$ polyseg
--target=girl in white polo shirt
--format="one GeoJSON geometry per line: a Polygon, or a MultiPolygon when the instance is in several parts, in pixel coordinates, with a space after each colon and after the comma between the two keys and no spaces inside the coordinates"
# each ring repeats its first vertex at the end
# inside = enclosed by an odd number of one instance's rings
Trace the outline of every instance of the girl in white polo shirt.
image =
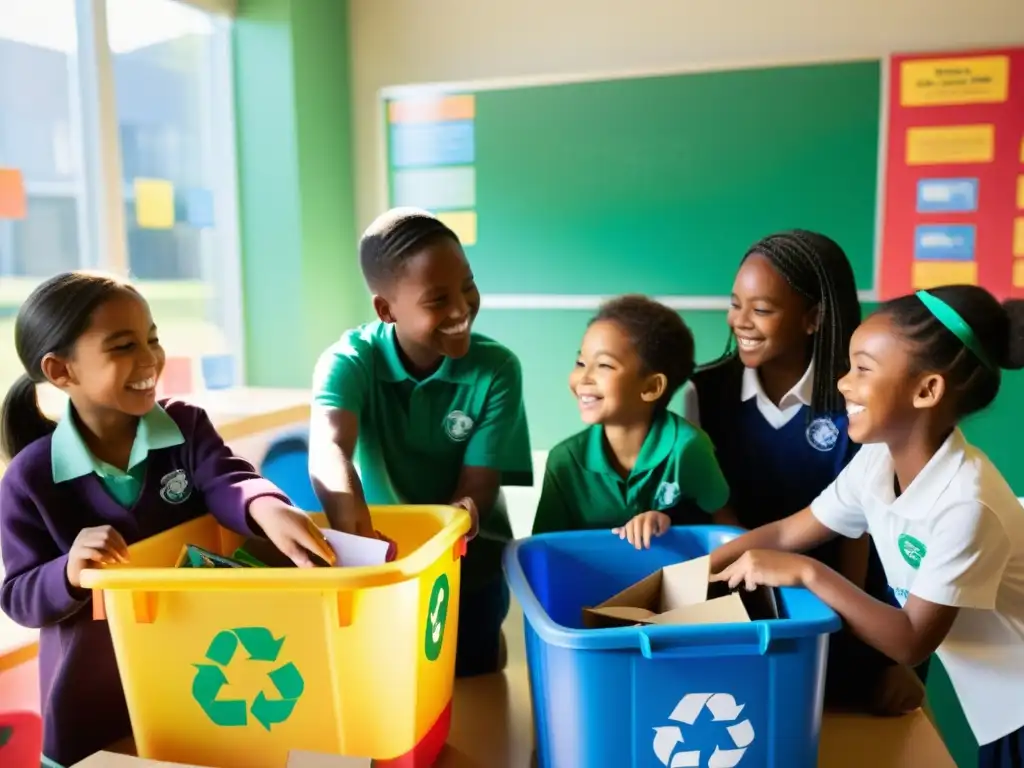
{"type": "Polygon", "coordinates": [[[1000,303],[984,289],[972,286],[948,286],[903,297],[883,305],[858,328],[850,343],[851,371],[838,382],[849,412],[849,436],[864,446],[837,479],[807,509],[739,537],[712,553],[713,578],[734,585],[805,586],[830,605],[863,640],[903,664],[916,665],[936,651],[946,668],[980,747],[979,768],[1021,768],[1024,749],[1024,511],[1013,491],[985,455],[967,443],[957,424],[960,420],[987,407],[998,394],[1002,369],[1024,369],[1024,301],[1000,303]],[[799,554],[839,535],[855,538],[867,531],[872,536],[901,609],[874,599],[821,563],[799,554]]]}

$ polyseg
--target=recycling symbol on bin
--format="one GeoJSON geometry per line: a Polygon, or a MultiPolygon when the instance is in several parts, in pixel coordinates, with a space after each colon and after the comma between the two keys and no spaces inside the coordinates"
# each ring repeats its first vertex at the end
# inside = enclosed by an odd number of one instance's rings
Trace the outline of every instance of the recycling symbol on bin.
{"type": "Polygon", "coordinates": [[[678,703],[668,718],[673,724],[654,728],[653,749],[661,763],[668,768],[733,768],[739,764],[755,736],[752,724],[748,719],[739,719],[745,705],[737,703],[732,695],[727,693],[701,694],[686,694],[678,703]],[[715,723],[727,724],[725,728],[731,740],[729,748],[716,747],[703,763],[701,751],[688,749],[684,737],[684,727],[694,725],[706,706],[715,723]]]}
{"type": "Polygon", "coordinates": [[[249,714],[269,732],[272,725],[285,722],[291,715],[304,690],[304,680],[295,665],[289,662],[270,670],[267,675],[276,693],[276,697],[269,697],[261,690],[250,704],[244,699],[220,699],[219,694],[228,680],[225,670],[232,662],[240,644],[248,656],[244,663],[273,664],[277,662],[285,637],[275,639],[268,629],[261,627],[245,627],[221,631],[213,639],[206,653],[206,659],[215,663],[194,664],[196,671],[192,686],[192,696],[212,722],[219,726],[247,726],[249,714]]]}

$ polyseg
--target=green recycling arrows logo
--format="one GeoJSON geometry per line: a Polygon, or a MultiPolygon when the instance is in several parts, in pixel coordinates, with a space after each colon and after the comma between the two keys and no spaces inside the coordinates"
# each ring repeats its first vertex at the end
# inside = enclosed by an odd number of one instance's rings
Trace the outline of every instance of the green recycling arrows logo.
{"type": "Polygon", "coordinates": [[[434,661],[439,657],[442,647],[448,609],[448,605],[450,601],[449,584],[446,574],[442,573],[436,580],[433,585],[428,606],[428,614],[425,632],[425,655],[429,661],[434,661]]]}
{"type": "Polygon", "coordinates": [[[285,638],[275,639],[268,629],[261,627],[248,627],[221,631],[213,639],[206,653],[206,659],[215,663],[194,664],[196,671],[192,687],[192,696],[213,723],[219,726],[247,726],[249,714],[269,732],[272,725],[282,723],[288,720],[304,690],[304,680],[295,665],[289,662],[268,672],[268,677],[277,692],[277,698],[269,698],[263,691],[259,692],[250,705],[245,699],[219,699],[219,693],[228,680],[224,669],[232,663],[239,645],[248,653],[247,662],[276,663],[285,638]]]}

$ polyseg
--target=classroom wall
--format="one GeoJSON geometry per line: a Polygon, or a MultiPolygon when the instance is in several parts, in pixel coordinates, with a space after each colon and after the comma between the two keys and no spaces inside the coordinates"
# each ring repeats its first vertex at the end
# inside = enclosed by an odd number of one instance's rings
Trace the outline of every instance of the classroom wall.
{"type": "MultiPolygon", "coordinates": [[[[613,0],[521,0],[515,3],[480,3],[475,0],[436,0],[426,3],[409,0],[351,0],[349,21],[353,110],[356,225],[362,229],[386,204],[379,89],[392,85],[610,72],[708,68],[847,57],[882,56],[889,52],[1008,44],[1024,41],[1024,4],[1016,0],[981,0],[970,6],[951,0],[869,0],[822,3],[811,0],[736,0],[726,4],[712,0],[641,0],[628,4],[613,0]]],[[[580,426],[565,383],[589,312],[577,310],[520,310],[485,309],[476,327],[509,344],[523,359],[527,402],[535,446],[545,450],[580,426]]],[[[998,405],[969,425],[969,434],[1001,465],[1019,492],[1024,496],[1024,462],[1018,461],[1013,432],[1024,427],[1024,375],[1008,376],[998,405]]],[[[707,361],[721,352],[726,336],[723,312],[683,312],[697,337],[698,359],[707,361]]]]}

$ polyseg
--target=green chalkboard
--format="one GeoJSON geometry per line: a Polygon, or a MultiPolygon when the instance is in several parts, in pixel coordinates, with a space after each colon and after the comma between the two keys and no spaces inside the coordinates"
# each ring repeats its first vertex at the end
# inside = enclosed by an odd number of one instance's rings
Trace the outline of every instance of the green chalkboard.
{"type": "Polygon", "coordinates": [[[396,165],[408,166],[394,147],[394,125],[389,132],[389,172],[391,204],[419,204],[432,209],[471,208],[476,214],[477,240],[466,249],[483,292],[489,294],[613,294],[631,291],[680,296],[727,296],[739,260],[749,245],[771,231],[794,227],[816,229],[831,235],[848,251],[861,290],[872,289],[880,113],[880,62],[867,61],[683,74],[483,90],[476,92],[469,149],[448,154],[463,166],[462,187],[451,204],[430,205],[396,191],[396,165]]]}

